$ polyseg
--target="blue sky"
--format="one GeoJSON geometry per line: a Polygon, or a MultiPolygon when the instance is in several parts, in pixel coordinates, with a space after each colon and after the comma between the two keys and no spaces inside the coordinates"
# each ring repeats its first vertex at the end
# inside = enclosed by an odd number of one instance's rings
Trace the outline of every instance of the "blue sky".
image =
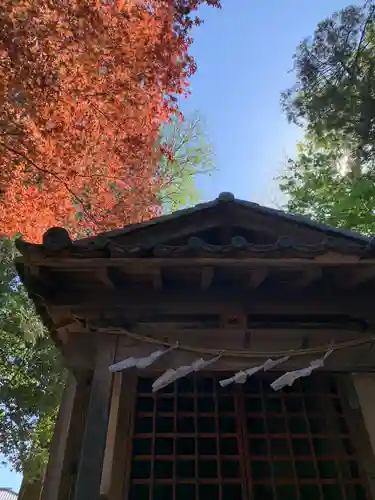
{"type": "Polygon", "coordinates": [[[280,92],[293,84],[293,76],[289,71],[292,67],[292,56],[298,43],[305,37],[312,34],[317,23],[328,15],[350,4],[350,0],[222,0],[223,10],[203,8],[205,24],[197,29],[194,35],[195,42],[192,51],[198,65],[198,70],[191,83],[192,96],[184,104],[184,111],[199,110],[206,123],[206,129],[216,153],[218,171],[213,177],[199,182],[204,191],[204,199],[215,198],[220,191],[232,191],[237,197],[268,205],[278,205],[283,201],[274,178],[283,171],[283,163],[287,153],[294,155],[296,141],[301,137],[301,131],[287,123],[279,104],[280,92]]]}
{"type": "MultiPolygon", "coordinates": [[[[292,68],[292,58],[295,48],[302,38],[311,34],[319,21],[334,11],[349,5],[351,1],[335,0],[222,0],[223,10],[205,8],[201,13],[206,23],[195,31],[193,52],[198,65],[198,70],[191,83],[192,96],[182,104],[185,113],[199,111],[206,124],[206,130],[216,154],[218,171],[210,178],[201,180],[199,184],[205,199],[215,198],[220,191],[232,191],[237,197],[268,205],[279,205],[282,201],[274,178],[281,172],[286,154],[294,154],[296,143],[302,132],[288,124],[281,111],[279,103],[280,93],[293,82],[293,76],[287,72],[292,68]]],[[[22,478],[0,464],[0,487],[11,487],[17,491],[22,478]]]]}

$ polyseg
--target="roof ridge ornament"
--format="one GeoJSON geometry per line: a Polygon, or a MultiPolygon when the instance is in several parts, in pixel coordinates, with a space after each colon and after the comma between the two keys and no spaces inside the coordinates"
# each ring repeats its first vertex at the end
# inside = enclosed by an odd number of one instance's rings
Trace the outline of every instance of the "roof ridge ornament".
{"type": "Polygon", "coordinates": [[[221,192],[217,198],[217,201],[221,203],[226,203],[233,202],[235,201],[235,197],[233,193],[229,192],[221,192]]]}
{"type": "Polygon", "coordinates": [[[295,245],[296,243],[294,239],[289,236],[287,236],[283,235],[278,238],[277,243],[278,248],[283,249],[292,249],[295,245]]]}
{"type": "Polygon", "coordinates": [[[231,244],[234,248],[239,249],[246,249],[248,245],[248,242],[246,238],[242,236],[241,236],[236,235],[231,238],[231,244]]]}
{"type": "Polygon", "coordinates": [[[61,227],[50,227],[43,235],[43,245],[47,251],[56,252],[72,247],[72,241],[70,237],[69,233],[65,228],[61,227]]]}

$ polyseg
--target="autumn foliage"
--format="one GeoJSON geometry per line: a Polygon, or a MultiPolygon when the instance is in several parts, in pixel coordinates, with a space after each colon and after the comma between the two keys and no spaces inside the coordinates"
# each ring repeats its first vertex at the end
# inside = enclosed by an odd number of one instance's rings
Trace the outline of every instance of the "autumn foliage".
{"type": "MultiPolygon", "coordinates": [[[[28,240],[39,241],[44,231],[51,226],[65,226],[76,236],[120,226],[149,218],[160,211],[157,194],[166,181],[157,170],[160,155],[167,153],[155,147],[161,125],[178,112],[177,96],[188,92],[188,78],[195,70],[195,64],[188,53],[191,27],[201,21],[192,17],[202,1],[184,0],[122,1],[115,5],[111,2],[88,0],[4,0],[0,12],[0,231],[10,236],[18,231],[28,240]]],[[[219,0],[207,0],[208,4],[218,6],[219,0]]]]}

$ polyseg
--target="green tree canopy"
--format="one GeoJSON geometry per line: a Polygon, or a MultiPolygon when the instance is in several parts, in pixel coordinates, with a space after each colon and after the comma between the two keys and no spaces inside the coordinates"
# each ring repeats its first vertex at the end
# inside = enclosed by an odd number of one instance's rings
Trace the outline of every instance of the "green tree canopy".
{"type": "Polygon", "coordinates": [[[298,47],[294,57],[295,85],[282,94],[282,104],[289,120],[303,126],[307,132],[305,138],[298,146],[295,159],[289,159],[285,173],[279,178],[281,190],[287,195],[287,210],[309,216],[316,220],[336,226],[354,229],[367,234],[375,234],[375,19],[375,8],[368,0],[364,5],[347,7],[319,23],[312,37],[304,40],[298,47]]]}
{"type": "Polygon", "coordinates": [[[294,57],[295,85],[282,94],[282,104],[289,120],[306,127],[308,133],[314,135],[317,142],[323,146],[329,144],[333,147],[344,149],[351,154],[353,169],[374,158],[375,126],[375,7],[367,1],[364,6],[350,6],[336,13],[318,24],[313,36],[304,40],[298,47],[294,57]]]}
{"type": "Polygon", "coordinates": [[[159,192],[159,199],[163,206],[164,212],[172,212],[183,207],[194,205],[200,201],[201,195],[196,183],[198,177],[204,175],[211,175],[215,168],[213,150],[205,133],[201,118],[197,112],[181,122],[177,117],[169,124],[163,126],[160,133],[160,145],[166,150],[159,164],[159,174],[165,181],[166,187],[159,192]]]}
{"type": "Polygon", "coordinates": [[[20,283],[13,265],[13,259],[15,255],[15,247],[13,241],[1,237],[0,242],[0,451],[17,471],[22,471],[34,477],[42,473],[46,462],[51,431],[59,404],[64,378],[64,373],[59,353],[51,341],[24,288],[20,283]]]}
{"type": "Polygon", "coordinates": [[[355,178],[348,173],[348,158],[339,150],[329,147],[324,148],[318,146],[311,140],[307,140],[299,144],[295,160],[289,159],[286,170],[279,179],[282,192],[288,197],[286,207],[288,211],[307,216],[319,222],[325,223],[333,226],[356,230],[365,234],[375,234],[375,172],[371,169],[364,170],[359,177],[355,178]]]}

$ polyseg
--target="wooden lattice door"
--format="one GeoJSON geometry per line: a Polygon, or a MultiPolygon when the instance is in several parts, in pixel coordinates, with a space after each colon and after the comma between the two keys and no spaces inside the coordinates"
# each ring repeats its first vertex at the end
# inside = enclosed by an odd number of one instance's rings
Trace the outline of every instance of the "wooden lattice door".
{"type": "Polygon", "coordinates": [[[269,385],[269,375],[251,377],[245,385],[233,385],[224,389],[219,386],[217,376],[200,376],[185,378],[155,394],[151,392],[152,378],[139,378],[134,423],[130,481],[124,498],[134,500],[322,500],[364,500],[368,498],[366,483],[360,469],[353,441],[342,406],[336,379],[321,373],[298,381],[291,389],[274,393],[269,385]]]}

